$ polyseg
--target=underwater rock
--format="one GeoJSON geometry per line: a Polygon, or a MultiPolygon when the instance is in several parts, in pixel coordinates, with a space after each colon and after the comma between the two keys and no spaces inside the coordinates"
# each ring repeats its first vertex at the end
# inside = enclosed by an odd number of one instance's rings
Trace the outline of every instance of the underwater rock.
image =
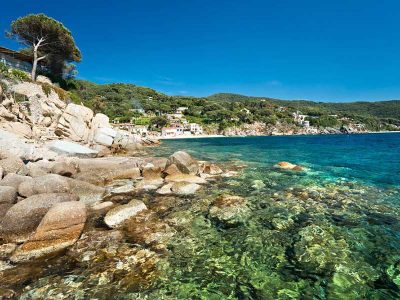
{"type": "Polygon", "coordinates": [[[283,169],[285,170],[300,171],[304,171],[304,167],[300,166],[301,165],[296,165],[289,162],[282,161],[274,165],[275,168],[283,169]]]}
{"type": "Polygon", "coordinates": [[[119,227],[127,220],[132,217],[136,215],[143,210],[147,210],[147,208],[145,204],[141,201],[133,199],[127,204],[116,207],[107,212],[106,217],[105,215],[104,222],[111,228],[115,228],[119,227]]]}
{"type": "Polygon", "coordinates": [[[238,196],[226,195],[221,195],[214,201],[209,211],[209,216],[214,219],[228,226],[233,226],[238,225],[242,223],[247,219],[250,214],[250,210],[247,205],[247,201],[243,198],[238,196]]]}
{"type": "Polygon", "coordinates": [[[257,190],[259,190],[265,187],[266,186],[264,182],[261,180],[254,180],[253,183],[252,187],[257,190]]]}
{"type": "Polygon", "coordinates": [[[324,274],[333,270],[337,264],[343,263],[347,258],[350,252],[349,247],[345,239],[340,236],[335,236],[334,226],[319,226],[314,224],[303,228],[299,231],[300,240],[294,244],[295,256],[297,260],[306,271],[324,274]]]}
{"type": "Polygon", "coordinates": [[[114,247],[96,247],[92,255],[84,257],[89,258],[85,263],[85,268],[74,274],[62,275],[53,275],[45,277],[35,281],[23,290],[20,299],[54,299],[54,294],[59,299],[68,299],[73,295],[75,299],[124,299],[131,293],[137,291],[141,291],[152,286],[159,277],[159,257],[155,252],[145,249],[136,248],[129,244],[116,242],[114,247]]]}
{"type": "Polygon", "coordinates": [[[14,262],[21,262],[46,256],[57,253],[62,250],[74,244],[80,236],[85,224],[87,215],[85,206],[83,203],[75,201],[71,201],[69,202],[63,202],[55,204],[47,213],[44,217],[33,235],[21,246],[13,254],[10,259],[14,262]]]}
{"type": "Polygon", "coordinates": [[[201,186],[195,183],[179,182],[175,182],[173,183],[169,183],[163,186],[159,189],[157,191],[158,194],[163,195],[173,194],[180,195],[190,195],[195,194],[200,188],[201,190],[201,186]]]}
{"type": "Polygon", "coordinates": [[[101,249],[109,249],[110,252],[116,249],[119,244],[123,242],[124,237],[121,231],[117,230],[108,230],[106,231],[91,231],[83,233],[78,241],[68,250],[67,255],[68,255],[75,260],[81,263],[92,261],[96,256],[97,252],[101,249]]]}
{"type": "Polygon", "coordinates": [[[175,234],[175,231],[166,223],[161,220],[153,213],[145,211],[130,219],[125,223],[123,229],[126,236],[129,241],[143,245],[151,247],[152,250],[157,251],[164,251],[166,248],[166,244],[171,237],[175,234]]]}

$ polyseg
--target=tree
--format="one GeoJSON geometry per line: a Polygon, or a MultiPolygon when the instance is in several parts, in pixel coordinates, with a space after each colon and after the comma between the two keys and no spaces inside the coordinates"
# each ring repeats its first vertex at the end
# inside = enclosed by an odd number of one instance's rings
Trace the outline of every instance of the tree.
{"type": "Polygon", "coordinates": [[[154,126],[158,128],[161,128],[167,125],[168,124],[168,120],[164,117],[156,117],[152,119],[151,119],[150,123],[153,127],[154,126]]]}
{"type": "Polygon", "coordinates": [[[33,14],[19,18],[11,23],[11,31],[6,33],[8,37],[16,40],[29,48],[29,52],[32,54],[33,64],[31,77],[35,82],[38,63],[45,60],[51,70],[55,72],[55,75],[61,75],[65,62],[81,62],[81,55],[80,51],[76,46],[70,31],[61,23],[43,14],[33,14]]]}

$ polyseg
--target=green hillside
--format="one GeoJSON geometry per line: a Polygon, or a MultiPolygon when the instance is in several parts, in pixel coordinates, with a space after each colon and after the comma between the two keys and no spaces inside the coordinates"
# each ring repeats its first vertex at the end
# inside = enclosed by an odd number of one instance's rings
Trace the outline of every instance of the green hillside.
{"type": "Polygon", "coordinates": [[[119,83],[111,84],[98,84],[86,81],[73,81],[68,87],[74,102],[81,102],[90,107],[96,112],[104,112],[112,118],[118,117],[125,121],[133,117],[138,117],[138,113],[132,110],[142,108],[156,116],[174,112],[179,106],[185,106],[189,108],[185,114],[189,121],[205,124],[217,124],[221,129],[234,125],[258,121],[273,125],[278,121],[293,123],[292,113],[296,111],[309,115],[312,125],[327,127],[345,125],[329,115],[337,115],[341,117],[347,117],[356,122],[364,123],[371,129],[385,128],[388,124],[400,125],[400,101],[337,103],[328,103],[298,100],[283,100],[261,97],[254,97],[225,93],[217,94],[202,98],[194,97],[169,96],[149,88],[128,84],[119,83]]]}

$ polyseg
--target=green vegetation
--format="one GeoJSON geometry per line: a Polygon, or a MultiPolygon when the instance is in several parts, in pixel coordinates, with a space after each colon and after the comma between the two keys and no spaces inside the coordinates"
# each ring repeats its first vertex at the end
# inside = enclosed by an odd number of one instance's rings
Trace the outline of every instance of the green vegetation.
{"type": "Polygon", "coordinates": [[[12,80],[25,81],[29,81],[30,79],[28,75],[24,72],[20,70],[7,67],[5,64],[0,62],[0,79],[3,78],[12,80]]]}
{"type": "Polygon", "coordinates": [[[349,124],[349,119],[356,123],[365,124],[366,128],[371,130],[386,129],[392,129],[400,123],[400,101],[337,103],[327,103],[297,100],[292,101],[267,98],[253,97],[231,94],[217,94],[204,98],[171,96],[160,93],[152,89],[129,84],[97,84],[86,81],[69,80],[67,87],[75,102],[82,102],[93,109],[93,99],[102,103],[95,109],[108,115],[111,119],[118,118],[122,121],[128,121],[134,118],[136,124],[145,125],[150,124],[160,127],[161,122],[159,118],[152,120],[157,115],[164,113],[173,113],[179,107],[183,106],[188,107],[185,116],[189,122],[193,122],[209,126],[217,126],[220,130],[232,126],[252,123],[256,121],[274,125],[278,122],[293,123],[293,112],[300,111],[308,116],[311,125],[322,127],[338,127],[349,124]],[[141,107],[148,113],[153,113],[152,118],[140,119],[140,115],[133,110],[141,107]]]}

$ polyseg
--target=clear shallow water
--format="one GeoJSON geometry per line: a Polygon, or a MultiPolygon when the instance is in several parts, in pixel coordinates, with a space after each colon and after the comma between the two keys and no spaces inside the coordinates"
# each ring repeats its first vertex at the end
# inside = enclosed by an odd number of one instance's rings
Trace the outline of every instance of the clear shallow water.
{"type": "Polygon", "coordinates": [[[172,254],[169,260],[168,275],[158,287],[161,296],[170,295],[184,299],[400,299],[400,134],[370,134],[363,135],[220,138],[165,141],[162,147],[153,151],[157,153],[170,154],[179,149],[186,150],[198,158],[215,161],[225,166],[246,165],[240,176],[224,180],[208,192],[206,197],[188,208],[194,219],[190,229],[177,235],[171,243],[172,254]],[[246,198],[252,213],[240,226],[226,226],[210,218],[210,211],[200,205],[210,205],[215,196],[226,193],[246,198]],[[278,171],[271,166],[280,161],[287,161],[307,167],[309,171],[302,173],[278,171]]]}
{"type": "MultiPolygon", "coordinates": [[[[154,194],[135,195],[135,198],[143,200],[151,212],[132,221],[123,231],[124,238],[96,244],[92,242],[116,233],[104,228],[101,218],[92,220],[96,234],[92,233],[93,228],[87,228],[85,235],[92,238],[81,239],[63,259],[37,266],[27,266],[34,274],[23,289],[21,299],[109,299],[342,299],[400,299],[400,134],[373,134],[363,135],[220,138],[165,141],[161,147],[149,150],[157,155],[168,155],[178,150],[186,150],[199,159],[215,161],[225,169],[239,171],[237,176],[219,179],[209,184],[195,196],[181,197],[161,196],[154,194]],[[222,195],[242,196],[242,204],[231,209],[229,205],[218,211],[217,198],[222,195]],[[279,161],[287,161],[307,167],[307,172],[282,171],[272,167],[279,161]]],[[[23,267],[13,271],[6,279],[21,282],[19,275],[27,272],[23,267]]]]}

